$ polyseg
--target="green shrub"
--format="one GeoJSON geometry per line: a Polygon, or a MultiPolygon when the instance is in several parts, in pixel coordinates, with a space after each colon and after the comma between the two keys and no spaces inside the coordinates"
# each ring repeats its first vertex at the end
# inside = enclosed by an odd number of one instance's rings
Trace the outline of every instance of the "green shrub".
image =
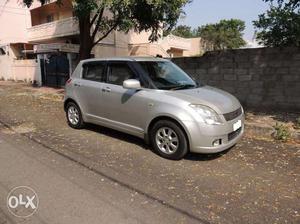
{"type": "Polygon", "coordinates": [[[275,127],[274,125],[275,131],[274,136],[275,140],[281,141],[283,142],[287,142],[289,139],[291,135],[288,127],[282,124],[276,123],[275,127]]]}

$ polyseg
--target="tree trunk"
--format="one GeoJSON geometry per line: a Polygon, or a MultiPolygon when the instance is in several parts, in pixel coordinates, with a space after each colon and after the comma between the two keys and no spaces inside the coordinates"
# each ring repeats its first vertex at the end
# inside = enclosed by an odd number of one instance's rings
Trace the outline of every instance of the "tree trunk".
{"type": "Polygon", "coordinates": [[[80,60],[88,59],[92,57],[91,53],[93,46],[93,40],[90,33],[90,17],[89,15],[87,16],[83,16],[79,18],[80,39],[80,50],[79,52],[80,56],[80,60]]]}

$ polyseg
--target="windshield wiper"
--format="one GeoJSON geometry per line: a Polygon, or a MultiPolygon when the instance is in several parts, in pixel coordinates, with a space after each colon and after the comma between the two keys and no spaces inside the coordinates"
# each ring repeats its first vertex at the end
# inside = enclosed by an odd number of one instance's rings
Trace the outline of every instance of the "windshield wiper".
{"type": "Polygon", "coordinates": [[[198,85],[188,84],[182,84],[184,85],[179,85],[171,88],[170,90],[180,90],[190,88],[196,88],[197,86],[198,85]]]}

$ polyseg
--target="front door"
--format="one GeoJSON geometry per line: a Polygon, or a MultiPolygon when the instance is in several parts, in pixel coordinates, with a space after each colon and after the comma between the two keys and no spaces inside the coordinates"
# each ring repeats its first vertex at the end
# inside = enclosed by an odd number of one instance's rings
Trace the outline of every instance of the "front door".
{"type": "Polygon", "coordinates": [[[143,132],[143,116],[145,115],[142,111],[146,112],[147,106],[143,97],[145,93],[144,91],[130,90],[123,88],[123,81],[130,79],[139,79],[139,76],[135,73],[127,62],[110,62],[107,66],[107,82],[103,85],[104,101],[104,105],[106,112],[106,118],[110,121],[110,125],[114,126],[115,128],[136,134],[143,132]]]}

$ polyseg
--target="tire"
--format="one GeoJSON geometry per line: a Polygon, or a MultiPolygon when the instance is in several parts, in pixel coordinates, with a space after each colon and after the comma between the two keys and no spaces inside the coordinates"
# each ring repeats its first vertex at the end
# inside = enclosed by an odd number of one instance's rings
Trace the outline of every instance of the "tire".
{"type": "Polygon", "coordinates": [[[85,125],[84,121],[83,120],[81,111],[78,105],[73,102],[69,102],[66,107],[66,116],[68,124],[71,128],[76,129],[82,129],[85,125]]]}
{"type": "Polygon", "coordinates": [[[181,127],[172,121],[166,120],[161,120],[154,124],[154,125],[150,131],[150,141],[153,148],[157,154],[164,158],[172,160],[179,160],[185,157],[189,150],[188,147],[188,143],[187,138],[184,132],[181,127]]]}

